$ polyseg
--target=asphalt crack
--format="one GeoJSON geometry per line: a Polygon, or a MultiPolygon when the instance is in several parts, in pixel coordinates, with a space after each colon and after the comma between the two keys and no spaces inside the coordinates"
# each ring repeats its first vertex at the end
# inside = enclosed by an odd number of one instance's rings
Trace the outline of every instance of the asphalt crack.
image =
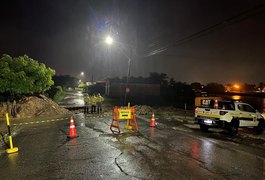
{"type": "Polygon", "coordinates": [[[121,152],[115,159],[115,165],[119,168],[121,172],[125,174],[127,176],[129,176],[129,174],[124,171],[117,161],[118,158],[122,155],[123,155],[123,152],[121,152]]]}
{"type": "Polygon", "coordinates": [[[138,179],[145,179],[140,177],[134,176],[133,176],[124,171],[117,161],[118,158],[122,155],[123,155],[123,152],[121,152],[115,159],[115,165],[119,168],[121,172],[127,176],[128,176],[138,179]]]}

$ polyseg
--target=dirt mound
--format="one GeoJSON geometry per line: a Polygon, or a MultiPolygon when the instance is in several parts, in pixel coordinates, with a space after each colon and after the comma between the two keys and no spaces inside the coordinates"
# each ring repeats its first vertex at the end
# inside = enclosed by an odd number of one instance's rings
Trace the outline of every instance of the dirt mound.
{"type": "Polygon", "coordinates": [[[169,106],[171,107],[159,107],[155,108],[145,105],[135,105],[134,107],[135,109],[137,114],[142,115],[150,115],[154,112],[156,114],[162,114],[166,113],[169,114],[173,114],[177,112],[177,109],[173,107],[169,106]]]}
{"type": "Polygon", "coordinates": [[[158,115],[164,115],[168,116],[177,115],[181,115],[193,116],[193,111],[191,110],[186,110],[186,111],[183,109],[179,109],[172,106],[164,107],[152,107],[145,105],[135,105],[134,107],[136,111],[136,114],[143,115],[152,115],[153,112],[158,115]]]}
{"type": "Polygon", "coordinates": [[[193,110],[186,110],[170,106],[168,107],[158,107],[156,110],[159,114],[168,115],[168,116],[173,115],[179,115],[183,116],[185,115],[189,116],[193,116],[193,110]]]}
{"type": "MultiPolygon", "coordinates": [[[[27,97],[23,99],[16,103],[16,106],[17,118],[29,118],[33,117],[50,116],[58,115],[63,114],[67,114],[68,112],[68,110],[61,107],[56,103],[50,99],[45,96],[42,95],[37,97],[35,96],[33,96],[27,97]]],[[[7,107],[6,103],[0,105],[0,114],[3,118],[4,116],[4,115],[7,111],[7,107]]]]}
{"type": "Polygon", "coordinates": [[[152,107],[145,105],[134,105],[136,106],[132,106],[135,108],[136,114],[143,115],[148,115],[152,114],[153,110],[154,111],[152,107]]]}

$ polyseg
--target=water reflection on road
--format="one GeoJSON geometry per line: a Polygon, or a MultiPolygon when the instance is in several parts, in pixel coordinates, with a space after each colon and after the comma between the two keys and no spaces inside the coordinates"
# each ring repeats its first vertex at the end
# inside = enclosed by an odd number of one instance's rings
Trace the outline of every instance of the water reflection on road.
{"type": "Polygon", "coordinates": [[[82,91],[72,91],[70,92],[66,92],[65,95],[64,99],[59,102],[58,104],[62,106],[83,106],[84,104],[83,94],[82,91]]]}
{"type": "Polygon", "coordinates": [[[11,171],[14,170],[16,170],[18,167],[17,168],[18,156],[20,154],[16,153],[12,153],[14,154],[10,154],[7,156],[9,161],[9,166],[11,171]]]}

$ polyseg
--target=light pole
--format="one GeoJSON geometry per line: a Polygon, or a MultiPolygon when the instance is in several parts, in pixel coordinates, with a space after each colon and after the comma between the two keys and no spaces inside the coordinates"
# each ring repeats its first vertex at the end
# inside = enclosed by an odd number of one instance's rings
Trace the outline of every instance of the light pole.
{"type": "Polygon", "coordinates": [[[128,86],[130,75],[130,68],[131,64],[131,60],[129,57],[128,62],[128,69],[126,82],[125,91],[124,100],[124,104],[127,105],[127,93],[131,92],[130,91],[129,87],[128,86]]]}
{"type": "Polygon", "coordinates": [[[80,79],[83,83],[84,78],[83,80],[84,74],[84,72],[80,72],[80,79]]]}
{"type": "MultiPolygon", "coordinates": [[[[125,52],[121,51],[128,60],[128,68],[126,81],[125,88],[124,103],[124,105],[127,105],[127,93],[131,92],[130,91],[129,87],[128,87],[130,75],[131,61],[130,55],[129,57],[125,52]]],[[[113,43],[113,38],[111,36],[107,36],[105,40],[105,43],[108,45],[112,45],[113,43]]]]}

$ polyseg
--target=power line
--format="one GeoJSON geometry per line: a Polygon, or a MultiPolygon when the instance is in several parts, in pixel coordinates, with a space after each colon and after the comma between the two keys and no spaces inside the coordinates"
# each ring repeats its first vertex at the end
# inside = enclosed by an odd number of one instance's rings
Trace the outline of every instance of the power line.
{"type": "Polygon", "coordinates": [[[169,49],[170,48],[181,45],[195,39],[197,39],[201,37],[217,31],[223,28],[245,20],[249,18],[250,17],[263,13],[265,10],[265,3],[259,5],[249,9],[237,15],[220,22],[210,26],[183,38],[173,42],[162,42],[165,40],[160,41],[159,39],[151,43],[152,48],[153,47],[158,47],[149,51],[147,49],[147,53],[143,55],[145,56],[143,57],[149,57],[163,52],[169,49]]]}

